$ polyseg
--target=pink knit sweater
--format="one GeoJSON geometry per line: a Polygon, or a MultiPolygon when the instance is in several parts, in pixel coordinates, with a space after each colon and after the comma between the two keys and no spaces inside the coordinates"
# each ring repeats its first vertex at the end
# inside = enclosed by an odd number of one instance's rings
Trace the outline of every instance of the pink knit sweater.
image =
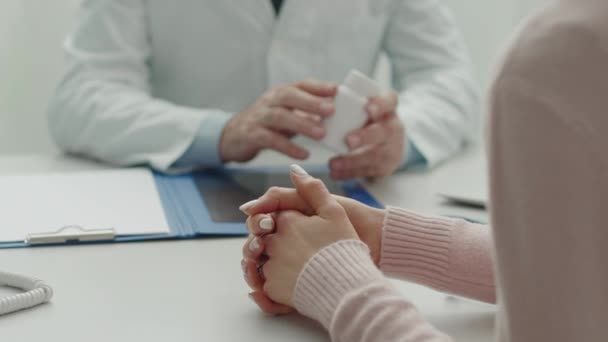
{"type": "MultiPolygon", "coordinates": [[[[608,341],[608,221],[605,217],[608,209],[608,0],[564,0],[550,7],[529,22],[506,57],[494,84],[491,100],[490,136],[490,163],[492,228],[469,224],[462,221],[428,216],[390,207],[384,223],[380,267],[386,275],[400,277],[452,293],[490,302],[495,300],[495,277],[499,288],[497,331],[499,341],[608,341]]],[[[301,313],[317,320],[328,329],[333,341],[444,341],[450,339],[432,327],[406,298],[396,291],[372,262],[367,248],[361,241],[341,241],[324,248],[311,259],[299,276],[294,295],[295,306],[301,313]]]]}

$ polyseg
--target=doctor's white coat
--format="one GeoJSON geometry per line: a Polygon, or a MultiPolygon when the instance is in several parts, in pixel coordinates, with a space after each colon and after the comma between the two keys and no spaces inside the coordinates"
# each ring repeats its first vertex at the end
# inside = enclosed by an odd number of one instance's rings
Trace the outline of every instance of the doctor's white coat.
{"type": "MultiPolygon", "coordinates": [[[[476,83],[472,80],[470,62],[460,34],[448,10],[437,0],[286,0],[278,19],[274,14],[271,2],[267,0],[85,0],[81,7],[77,26],[64,43],[68,66],[51,102],[49,113],[50,131],[57,144],[66,151],[85,155],[119,165],[146,164],[165,171],[187,150],[202,129],[218,130],[217,123],[246,108],[269,87],[308,78],[341,81],[350,69],[356,68],[367,74],[373,73],[380,53],[385,51],[391,62],[394,89],[400,92],[399,114],[404,122],[408,136],[431,166],[460,148],[474,130],[478,116],[476,83]]],[[[209,149],[217,150],[217,141],[209,141],[209,149]]]]}

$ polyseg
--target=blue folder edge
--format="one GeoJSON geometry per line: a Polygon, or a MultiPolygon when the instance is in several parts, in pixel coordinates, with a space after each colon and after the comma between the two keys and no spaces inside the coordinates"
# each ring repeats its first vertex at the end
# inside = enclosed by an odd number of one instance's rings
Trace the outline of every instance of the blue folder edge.
{"type": "MultiPolygon", "coordinates": [[[[213,221],[203,199],[198,191],[194,176],[199,176],[199,183],[209,182],[210,187],[213,183],[213,177],[204,177],[205,171],[199,172],[180,175],[169,175],[153,172],[154,178],[168,224],[171,230],[171,234],[118,235],[112,240],[29,245],[22,241],[0,242],[0,249],[11,248],[77,245],[112,243],[122,243],[144,241],[189,239],[205,237],[219,237],[244,236],[248,234],[244,223],[219,223],[213,221]]],[[[340,182],[344,195],[372,207],[383,208],[382,204],[378,201],[357,180],[340,182]]],[[[225,168],[222,172],[284,172],[285,167],[243,168],[225,168]]],[[[322,166],[306,168],[311,172],[325,172],[326,167],[322,166]]],[[[210,172],[218,172],[217,169],[210,172]]]]}

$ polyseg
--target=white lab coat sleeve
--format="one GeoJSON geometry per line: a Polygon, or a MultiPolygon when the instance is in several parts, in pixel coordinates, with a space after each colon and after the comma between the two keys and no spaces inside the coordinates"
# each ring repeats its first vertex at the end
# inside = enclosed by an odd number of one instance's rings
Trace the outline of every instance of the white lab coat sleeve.
{"type": "Polygon", "coordinates": [[[479,89],[477,83],[473,80],[471,63],[462,37],[449,10],[437,0],[394,0],[383,44],[383,48],[391,61],[393,85],[400,93],[399,114],[405,124],[408,137],[426,160],[428,166],[433,166],[442,161],[458,150],[475,135],[479,113],[479,89]]]}
{"type": "Polygon", "coordinates": [[[211,165],[221,163],[217,153],[220,133],[214,134],[207,139],[198,136],[204,129],[206,123],[217,128],[217,123],[225,123],[228,114],[218,110],[203,110],[179,106],[151,96],[148,66],[150,51],[143,0],[89,0],[83,2],[75,29],[66,39],[64,45],[67,61],[67,69],[50,103],[49,124],[51,134],[60,148],[67,152],[87,156],[117,165],[129,165],[146,164],[165,172],[187,151],[196,137],[198,145],[209,144],[207,160],[197,160],[203,164],[211,165]]]}

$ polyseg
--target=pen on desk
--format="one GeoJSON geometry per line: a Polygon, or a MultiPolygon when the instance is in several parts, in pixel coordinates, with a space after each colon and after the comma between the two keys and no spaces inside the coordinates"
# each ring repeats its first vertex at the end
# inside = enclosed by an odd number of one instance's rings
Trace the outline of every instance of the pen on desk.
{"type": "Polygon", "coordinates": [[[456,219],[461,219],[471,223],[483,225],[485,225],[488,223],[486,222],[485,222],[477,220],[462,216],[452,215],[441,215],[444,216],[456,219]]]}

